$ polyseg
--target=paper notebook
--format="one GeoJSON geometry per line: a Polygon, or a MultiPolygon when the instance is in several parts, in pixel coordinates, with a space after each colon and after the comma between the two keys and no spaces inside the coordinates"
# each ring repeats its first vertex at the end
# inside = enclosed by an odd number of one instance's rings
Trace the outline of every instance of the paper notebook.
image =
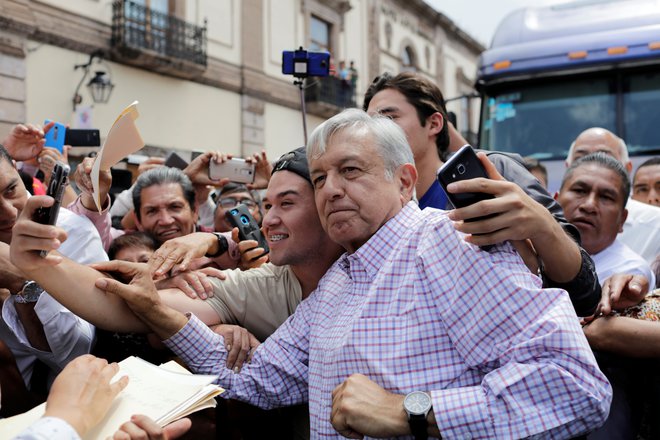
{"type": "Polygon", "coordinates": [[[104,143],[101,149],[98,153],[91,172],[91,177],[93,189],[93,199],[100,214],[103,201],[100,200],[99,187],[99,175],[100,171],[107,171],[114,165],[127,156],[141,149],[145,144],[135,124],[135,120],[140,116],[137,110],[137,100],[123,110],[112,126],[104,143]]]}
{"type": "MultiPolygon", "coordinates": [[[[224,391],[221,387],[211,384],[215,377],[211,375],[194,375],[173,361],[157,366],[136,357],[130,357],[118,363],[121,371],[113,378],[113,382],[126,374],[129,378],[129,384],[116,398],[105,418],[92,430],[84,436],[84,440],[103,440],[113,435],[119,427],[135,414],[143,414],[155,420],[161,427],[194,412],[217,406],[214,398],[224,391]]],[[[45,403],[23,414],[0,420],[0,439],[11,439],[43,415],[45,411],[45,403]]]]}

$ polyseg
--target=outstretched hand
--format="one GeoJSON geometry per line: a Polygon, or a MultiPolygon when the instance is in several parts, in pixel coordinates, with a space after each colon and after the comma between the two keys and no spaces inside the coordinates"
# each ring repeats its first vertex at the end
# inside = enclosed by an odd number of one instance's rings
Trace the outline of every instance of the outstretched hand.
{"type": "Polygon", "coordinates": [[[130,283],[126,284],[113,279],[103,278],[97,279],[95,283],[96,287],[108,293],[115,294],[124,300],[133,313],[163,339],[167,339],[180,330],[187,322],[187,317],[162,303],[152,278],[153,274],[148,264],[142,263],[135,263],[117,260],[90,265],[95,269],[104,272],[117,272],[125,279],[131,279],[130,283]]]}
{"type": "Polygon", "coordinates": [[[611,314],[613,310],[620,310],[637,305],[643,300],[647,293],[649,288],[649,280],[642,275],[636,274],[614,274],[605,280],[602,286],[601,293],[601,299],[597,307],[595,312],[592,316],[586,317],[582,320],[582,324],[586,324],[601,316],[607,316],[611,314]]]}
{"type": "Polygon", "coordinates": [[[41,152],[45,144],[45,135],[56,122],[50,122],[43,127],[31,124],[21,124],[15,125],[10,133],[2,143],[14,160],[19,161],[25,161],[37,157],[41,152]]]}

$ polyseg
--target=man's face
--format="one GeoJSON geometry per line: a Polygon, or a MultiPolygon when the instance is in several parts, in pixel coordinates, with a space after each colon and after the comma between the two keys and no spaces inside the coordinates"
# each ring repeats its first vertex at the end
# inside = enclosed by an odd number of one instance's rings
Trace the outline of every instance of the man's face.
{"type": "MultiPolygon", "coordinates": [[[[326,151],[320,157],[312,159],[310,163],[311,178],[314,185],[316,205],[323,227],[332,240],[344,247],[350,253],[354,252],[372,236],[380,227],[397,214],[409,199],[409,182],[402,186],[401,175],[410,172],[406,166],[400,166],[391,182],[385,178],[385,166],[371,135],[365,130],[350,133],[338,132],[332,136],[326,146],[326,151]]],[[[413,186],[416,174],[412,178],[413,186]]]]}
{"type": "Polygon", "coordinates": [[[417,112],[414,106],[410,104],[402,93],[394,89],[384,89],[375,94],[371,100],[368,107],[367,112],[372,115],[377,113],[389,117],[404,130],[409,144],[411,148],[416,162],[424,157],[431,152],[432,154],[437,151],[436,147],[435,140],[442,127],[427,120],[424,126],[421,125],[417,112]]]}
{"type": "Polygon", "coordinates": [[[234,208],[239,204],[245,204],[248,208],[250,212],[257,222],[261,222],[262,218],[260,210],[258,205],[250,193],[244,192],[235,192],[223,195],[216,201],[217,205],[218,205],[214,215],[214,230],[220,232],[227,232],[232,230],[232,226],[228,221],[226,217],[226,212],[230,209],[234,208]]]}
{"type": "Polygon", "coordinates": [[[139,230],[149,232],[160,242],[164,242],[172,238],[183,236],[194,232],[197,219],[197,214],[190,206],[184,196],[181,186],[175,182],[157,185],[153,185],[143,189],[141,195],[140,219],[137,224],[139,230]]]}
{"type": "Polygon", "coordinates": [[[0,241],[10,244],[12,235],[12,229],[18,217],[22,211],[27,200],[27,191],[18,173],[12,164],[5,160],[0,159],[0,241]]]}
{"type": "Polygon", "coordinates": [[[624,198],[621,192],[621,177],[614,171],[595,164],[586,164],[575,169],[572,176],[566,181],[557,198],[565,213],[567,220],[576,226],[580,230],[583,248],[591,255],[598,253],[613,243],[617,235],[621,231],[628,212],[623,207],[624,198]]]}
{"type": "Polygon", "coordinates": [[[318,248],[330,241],[323,230],[314,202],[314,194],[309,182],[292,172],[284,170],[272,174],[263,202],[264,208],[263,231],[270,247],[269,259],[274,265],[294,265],[308,262],[319,254],[318,248]]]}
{"type": "Polygon", "coordinates": [[[633,184],[633,191],[632,198],[641,202],[660,207],[660,164],[655,165],[651,165],[639,168],[635,176],[633,184]]]}

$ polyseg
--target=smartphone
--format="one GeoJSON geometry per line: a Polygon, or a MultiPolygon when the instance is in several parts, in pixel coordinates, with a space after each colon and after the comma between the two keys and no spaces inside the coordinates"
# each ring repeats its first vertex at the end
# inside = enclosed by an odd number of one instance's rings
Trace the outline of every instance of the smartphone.
{"type": "Polygon", "coordinates": [[[209,178],[212,180],[219,180],[223,178],[227,178],[231,181],[241,183],[253,183],[255,175],[255,167],[253,163],[246,162],[245,159],[239,158],[233,158],[219,164],[212,160],[209,163],[209,178]]]}
{"type": "MultiPolygon", "coordinates": [[[[65,144],[65,138],[67,129],[65,125],[56,122],[45,135],[45,146],[48,147],[57,149],[61,153],[63,153],[63,147],[65,144]]],[[[43,124],[47,124],[51,122],[50,120],[46,120],[43,124]]]]}
{"type": "Polygon", "coordinates": [[[69,145],[73,147],[83,147],[100,146],[100,133],[98,129],[72,129],[68,128],[65,133],[64,145],[69,145]]]}
{"type": "Polygon", "coordinates": [[[258,247],[264,248],[264,253],[253,259],[256,259],[269,253],[269,248],[266,240],[260,229],[259,225],[251,214],[247,206],[243,204],[239,204],[238,206],[229,210],[225,214],[230,224],[239,229],[239,237],[241,241],[246,240],[254,240],[258,242],[258,247]]]}
{"type": "MultiPolygon", "coordinates": [[[[68,183],[69,167],[58,161],[54,166],[49,184],[47,190],[47,195],[53,197],[55,201],[51,207],[42,207],[37,209],[33,216],[33,220],[38,223],[50,225],[55,225],[57,220],[64,192],[65,189],[68,183]]],[[[48,253],[48,251],[43,250],[39,253],[44,258],[48,253]]]]}
{"type": "Polygon", "coordinates": [[[171,152],[167,157],[164,163],[165,166],[176,168],[183,170],[189,165],[188,162],[175,152],[171,152]]]}
{"type": "Polygon", "coordinates": [[[330,53],[326,51],[320,52],[307,51],[301,48],[299,50],[293,51],[283,51],[282,56],[282,73],[301,77],[314,76],[328,76],[330,65],[330,53]]]}
{"type": "MultiPolygon", "coordinates": [[[[448,193],[447,186],[454,181],[467,180],[480,177],[488,178],[487,172],[481,163],[474,150],[471,146],[466,145],[448,159],[438,172],[437,178],[452,204],[457,208],[465,207],[481,201],[494,198],[493,194],[470,192],[464,193],[448,193]]],[[[485,217],[470,219],[470,221],[474,221],[479,220],[485,217]]]]}

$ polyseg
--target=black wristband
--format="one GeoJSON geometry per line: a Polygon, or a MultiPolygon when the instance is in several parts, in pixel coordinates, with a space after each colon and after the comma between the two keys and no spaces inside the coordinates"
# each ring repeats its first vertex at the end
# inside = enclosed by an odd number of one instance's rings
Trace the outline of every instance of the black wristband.
{"type": "Polygon", "coordinates": [[[217,239],[218,247],[218,251],[213,254],[206,254],[206,257],[213,258],[215,258],[221,255],[226,252],[229,248],[228,242],[226,238],[223,234],[215,232],[213,232],[217,239]]]}

